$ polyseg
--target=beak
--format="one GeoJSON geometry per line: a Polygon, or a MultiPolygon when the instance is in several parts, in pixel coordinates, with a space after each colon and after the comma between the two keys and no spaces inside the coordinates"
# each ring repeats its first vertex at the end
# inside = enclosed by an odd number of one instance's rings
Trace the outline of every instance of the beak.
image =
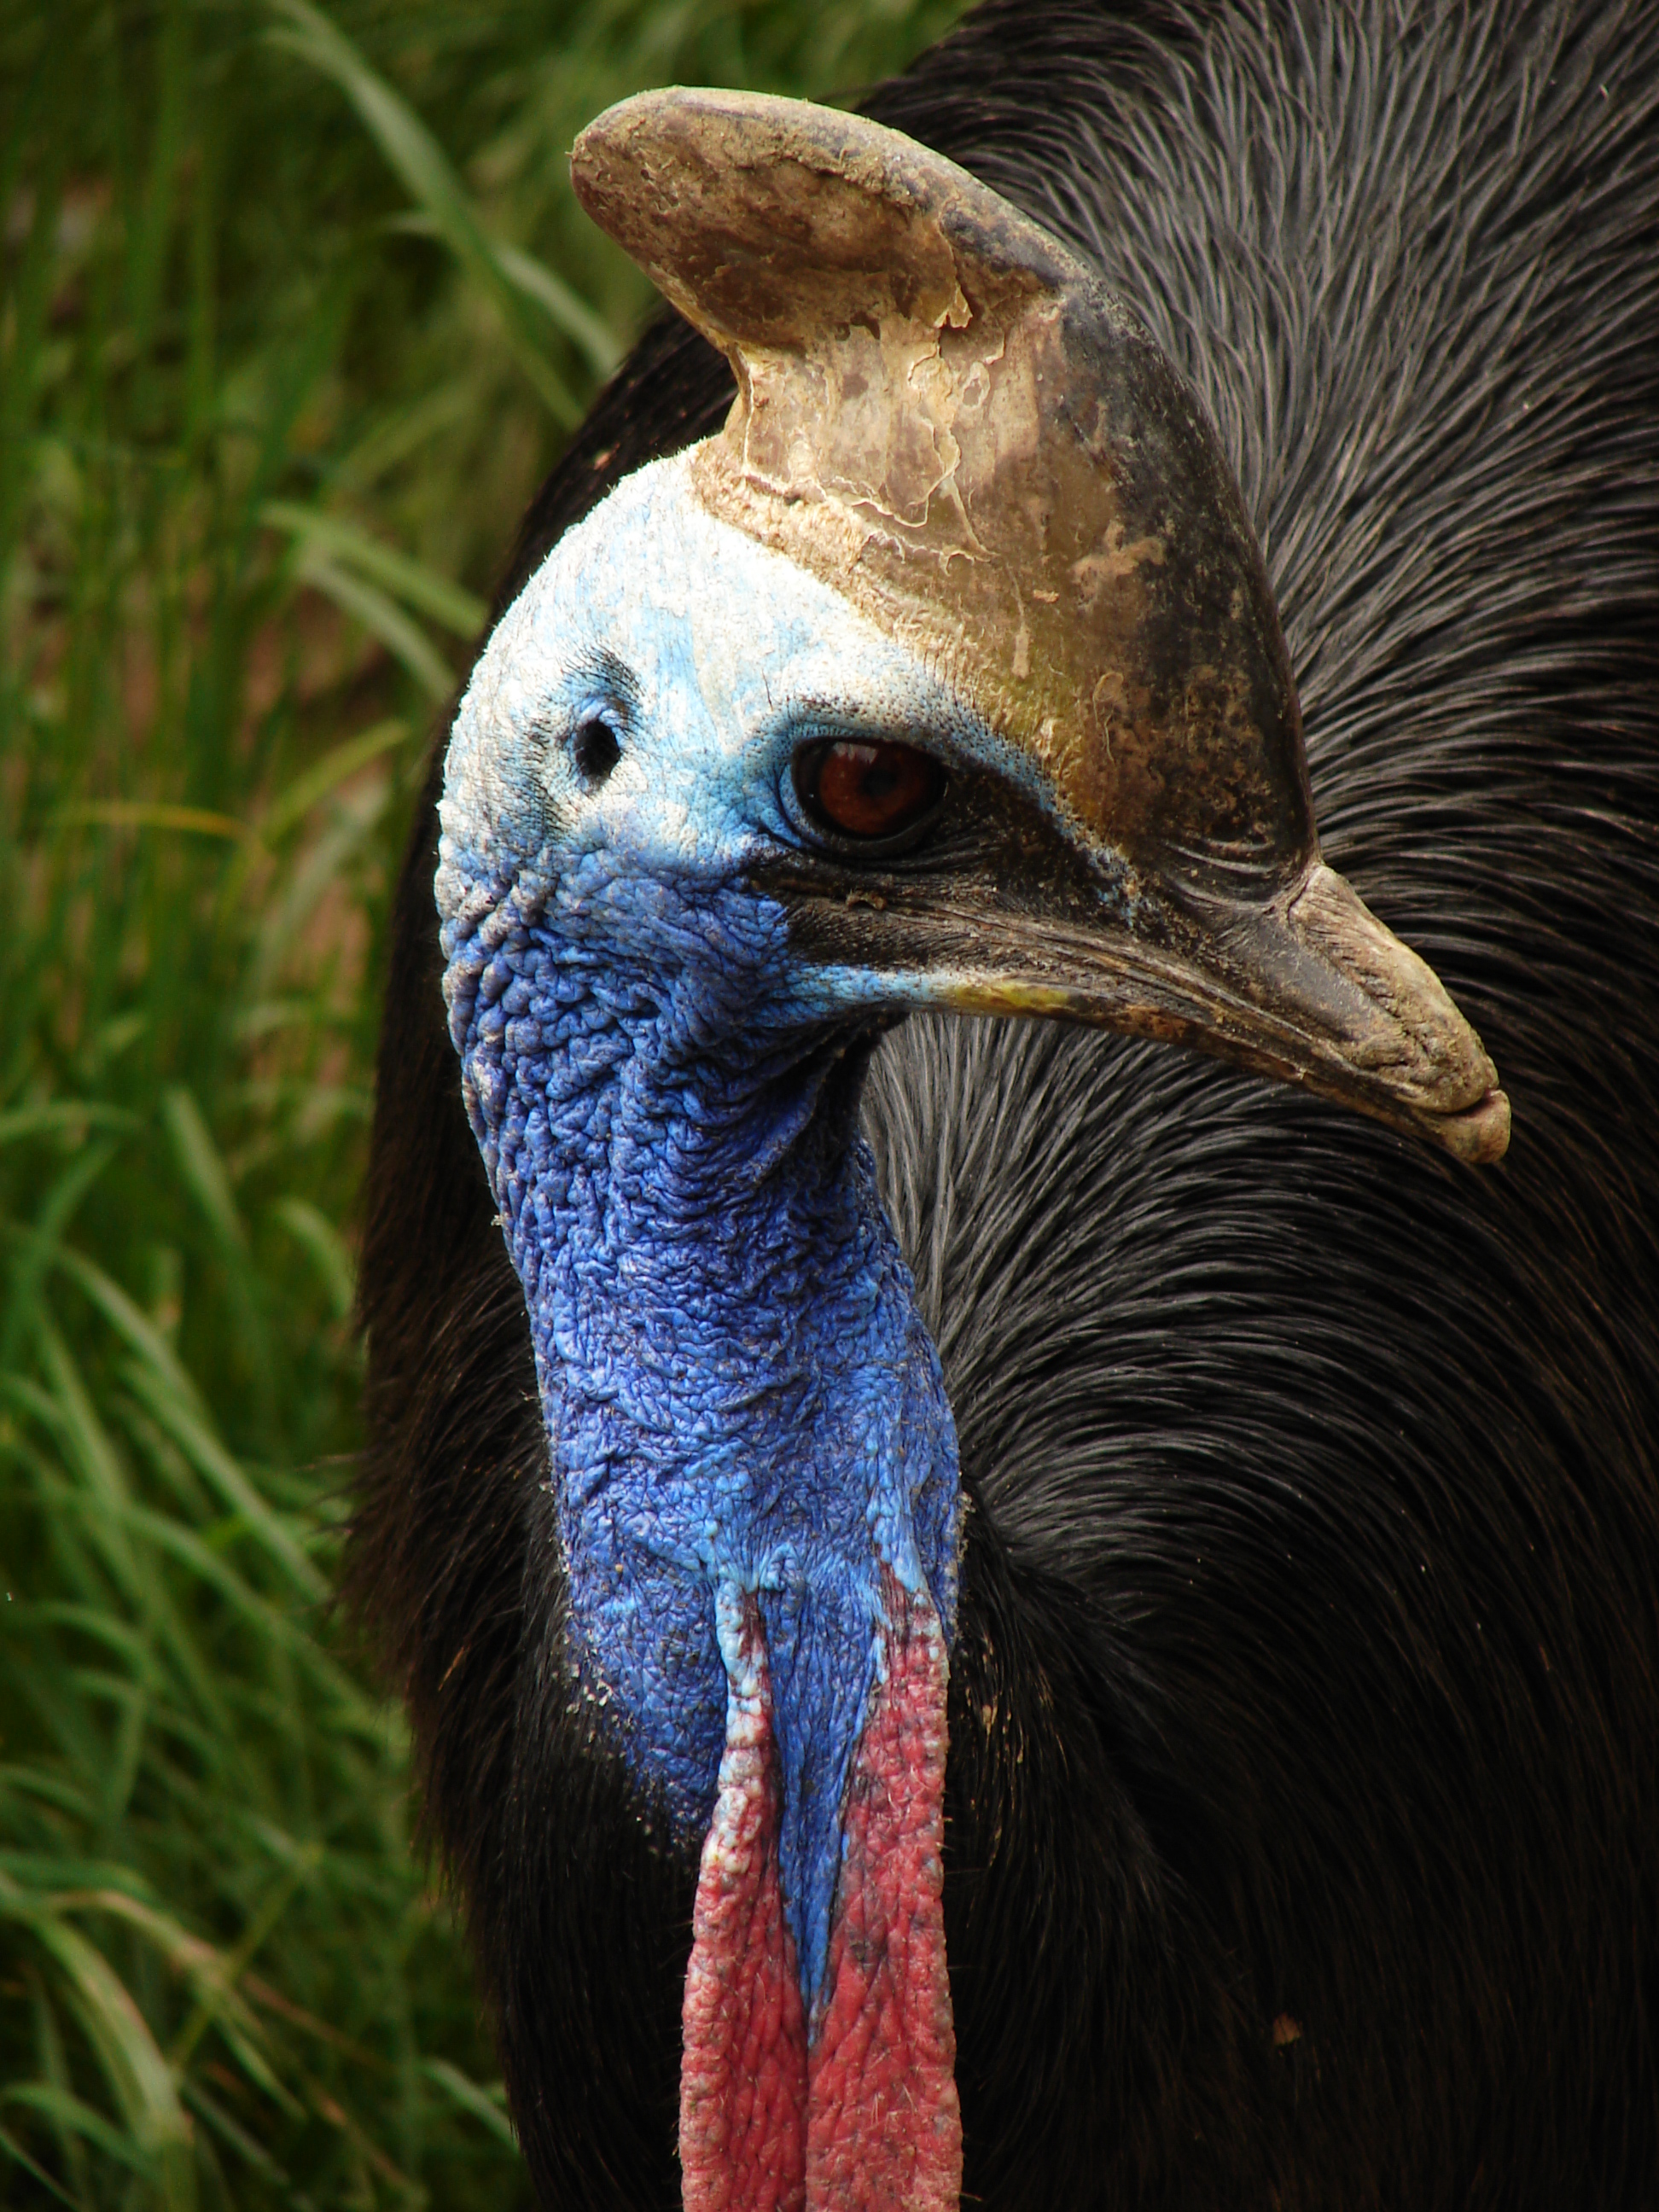
{"type": "Polygon", "coordinates": [[[1194,1048],[1263,1076],[1295,1084],[1478,1166],[1500,1159],[1510,1140],[1510,1105],[1479,1038],[1428,965],[1390,933],[1316,853],[1266,898],[1198,890],[1179,875],[1139,871],[1127,892],[1077,842],[1030,811],[1005,788],[969,805],[967,835],[950,837],[940,860],[854,873],[813,861],[767,873],[761,885],[786,905],[796,949],[816,966],[886,979],[891,1004],[1080,1023],[1194,1048]]]}
{"type": "Polygon", "coordinates": [[[1480,1040],[1428,965],[1381,924],[1340,875],[1316,860],[1299,880],[1264,907],[1168,905],[1156,931],[1087,930],[1028,915],[1000,915],[988,930],[980,922],[981,953],[935,975],[939,1000],[961,1011],[1066,1019],[1182,1043],[1309,1090],[1443,1149],[1467,1165],[1487,1164],[1503,1157],[1510,1138],[1510,1105],[1480,1040]]]}

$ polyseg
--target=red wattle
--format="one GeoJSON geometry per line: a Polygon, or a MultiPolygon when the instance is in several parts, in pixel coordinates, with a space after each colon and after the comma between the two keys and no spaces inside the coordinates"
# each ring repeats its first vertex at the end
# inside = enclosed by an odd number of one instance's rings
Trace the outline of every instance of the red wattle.
{"type": "Polygon", "coordinates": [[[886,1578],[885,1678],[872,1689],[843,1805],[843,1852],[830,1929],[825,1994],[808,2032],[778,1873],[779,1792],[764,1634],[752,1600],[744,1603],[715,1808],[702,1852],[684,2004],[680,2139],[684,2212],[957,2212],[961,2190],[961,2137],[942,1912],[942,1832],[947,1665],[940,1623],[927,1595],[913,1596],[886,1578]]]}
{"type": "Polygon", "coordinates": [[[942,1826],[946,1733],[946,1658],[939,1617],[927,1596],[913,1598],[890,1577],[884,1592],[891,1629],[887,1640],[887,1681],[876,1686],[852,1772],[845,1811],[843,1860],[830,1935],[828,2001],[813,2029],[807,2071],[806,2203],[811,2212],[957,2212],[963,2182],[960,2115],[954,2075],[955,2046],[942,1915],[942,1826]]]}
{"type": "Polygon", "coordinates": [[[727,1730],[713,1819],[704,1844],[693,1917],[693,1948],[684,1994],[679,2139],[684,2212],[800,2212],[805,2202],[806,2039],[795,1948],[785,1919],[779,1875],[777,1779],[764,1636],[752,1599],[744,1604],[738,1678],[729,1682],[727,1730]]]}

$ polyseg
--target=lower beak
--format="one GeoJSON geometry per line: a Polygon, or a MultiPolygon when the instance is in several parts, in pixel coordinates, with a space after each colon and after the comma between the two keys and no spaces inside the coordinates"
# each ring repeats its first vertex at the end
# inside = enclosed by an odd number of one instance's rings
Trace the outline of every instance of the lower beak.
{"type": "Polygon", "coordinates": [[[932,969],[933,996],[960,1010],[1071,1019],[1184,1043],[1337,1101],[1477,1165],[1500,1159],[1509,1144],[1510,1108],[1490,1058],[1431,969],[1380,923],[1340,876],[1316,859],[1280,894],[1264,905],[1236,905],[1187,894],[1166,906],[1158,929],[1095,933],[1030,915],[980,915],[976,934],[988,956],[982,967],[957,937],[952,958],[932,969]]]}

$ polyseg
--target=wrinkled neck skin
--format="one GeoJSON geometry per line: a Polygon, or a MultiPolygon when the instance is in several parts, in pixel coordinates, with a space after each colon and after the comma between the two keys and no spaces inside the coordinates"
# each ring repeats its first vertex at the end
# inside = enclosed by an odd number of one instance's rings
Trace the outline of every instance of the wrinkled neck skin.
{"type": "Polygon", "coordinates": [[[781,910],[742,886],[620,871],[605,854],[470,854],[447,850],[444,982],[466,1100],[530,1316],[570,1594],[574,1675],[600,1706],[647,1802],[661,1797],[687,1840],[702,1840],[714,1814],[732,1691],[744,1680],[743,1624],[759,1616],[770,1674],[782,1896],[808,2018],[823,1993],[848,1774],[885,1659],[894,1589],[931,1601],[947,1644],[954,1626],[960,1509],[956,1438],[938,1361],[878,1198],[856,1109],[867,1033],[800,1002],[792,981],[781,910]]]}

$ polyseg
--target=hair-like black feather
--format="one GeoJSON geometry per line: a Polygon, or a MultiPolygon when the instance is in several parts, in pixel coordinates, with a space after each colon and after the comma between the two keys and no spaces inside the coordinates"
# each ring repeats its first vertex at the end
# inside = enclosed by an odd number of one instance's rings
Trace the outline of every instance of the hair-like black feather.
{"type": "MultiPolygon", "coordinates": [[[[1141,312],[1210,407],[1261,532],[1301,686],[1325,848],[1381,915],[1434,963],[1488,1044],[1515,1106],[1509,1160],[1471,1175],[1321,1103],[1160,1049],[1043,1028],[911,1020],[875,1056],[866,1115],[952,1393],[971,1510],[951,1712],[946,1909],[969,2199],[1000,2207],[1650,2207],[1659,2203],[1659,6],[1272,0],[1237,7],[997,0],[866,106],[963,162],[1092,257],[1141,312]]],[[[460,1101],[438,994],[430,792],[398,893],[362,1270],[371,1437],[353,1546],[354,1583],[410,1702],[434,1822],[465,1896],[527,2158],[549,2206],[671,2208],[683,1966],[695,1869],[650,1828],[563,1686],[561,1587],[526,1325],[460,1101]]],[[[501,599],[623,473],[716,427],[731,389],[723,362],[672,320],[647,335],[532,509],[501,599]]]]}

